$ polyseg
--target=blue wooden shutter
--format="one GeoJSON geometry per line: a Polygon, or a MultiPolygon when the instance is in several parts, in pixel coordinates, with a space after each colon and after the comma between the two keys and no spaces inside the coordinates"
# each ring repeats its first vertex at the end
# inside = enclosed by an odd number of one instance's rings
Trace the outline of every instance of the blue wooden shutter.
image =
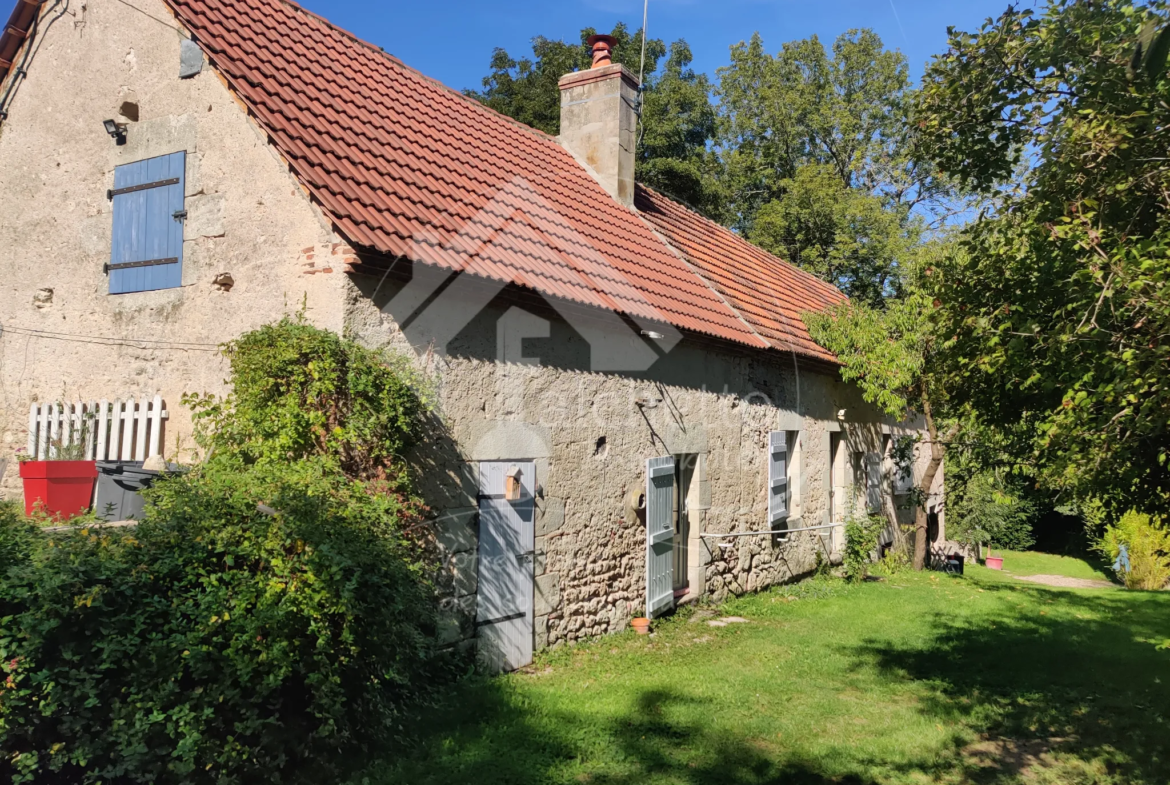
{"type": "Polygon", "coordinates": [[[866,491],[867,505],[870,511],[876,513],[881,511],[882,505],[881,485],[882,481],[882,458],[880,453],[874,452],[866,454],[866,491]]]}
{"type": "Polygon", "coordinates": [[[787,441],[787,433],[782,431],[770,433],[769,442],[769,523],[774,524],[777,520],[786,519],[788,515],[787,441]]]}
{"type": "Polygon", "coordinates": [[[117,294],[175,288],[182,285],[182,272],[185,178],[185,151],[116,167],[113,194],[113,227],[110,269],[110,294],[117,294]]]}
{"type": "Polygon", "coordinates": [[[647,618],[653,618],[673,608],[674,603],[673,552],[675,529],[673,520],[674,504],[675,463],[672,457],[649,459],[647,467],[646,510],[647,534],[647,618]]]}

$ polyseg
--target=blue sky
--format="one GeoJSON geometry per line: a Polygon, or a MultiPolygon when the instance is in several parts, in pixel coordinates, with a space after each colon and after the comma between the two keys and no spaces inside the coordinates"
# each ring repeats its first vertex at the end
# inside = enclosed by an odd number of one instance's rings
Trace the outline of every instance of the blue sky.
{"type": "MultiPolygon", "coordinates": [[[[530,53],[529,40],[537,35],[575,40],[582,26],[608,30],[616,21],[625,21],[635,30],[641,23],[643,0],[301,0],[303,5],[362,38],[385,48],[412,66],[456,89],[479,86],[495,46],[504,46],[514,57],[530,53]]],[[[1004,11],[1009,0],[650,0],[649,35],[671,41],[684,37],[692,46],[697,69],[712,73],[727,61],[728,47],[760,31],[770,52],[779,49],[782,42],[817,34],[828,41],[852,27],[872,27],[888,45],[906,53],[916,79],[929,57],[945,48],[947,25],[973,30],[984,18],[1004,11]]],[[[7,19],[15,0],[0,0],[0,21],[7,19]]],[[[156,0],[125,0],[135,5],[156,0]]]]}
{"type": "MultiPolygon", "coordinates": [[[[608,30],[617,21],[626,21],[634,30],[641,25],[643,0],[392,0],[301,0],[303,5],[353,33],[386,49],[412,66],[454,88],[479,87],[494,47],[503,46],[514,56],[530,53],[529,40],[536,35],[575,40],[582,26],[608,30]]],[[[696,69],[712,73],[727,62],[729,46],[760,32],[769,51],[778,50],[783,42],[816,34],[829,41],[852,27],[870,27],[877,31],[887,46],[899,48],[907,55],[916,79],[930,56],[945,49],[947,25],[974,30],[986,17],[999,14],[1009,5],[1006,0],[699,0],[650,0],[649,35],[671,41],[685,37],[694,51],[696,69]]]]}

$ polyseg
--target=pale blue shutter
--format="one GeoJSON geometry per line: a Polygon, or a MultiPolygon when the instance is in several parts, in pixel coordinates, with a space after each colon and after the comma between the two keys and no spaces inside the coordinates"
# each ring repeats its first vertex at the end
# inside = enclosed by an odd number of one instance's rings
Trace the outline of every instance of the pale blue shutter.
{"type": "Polygon", "coordinates": [[[787,433],[782,431],[770,433],[769,441],[769,523],[774,526],[775,522],[788,517],[787,440],[787,433]]]}
{"type": "Polygon", "coordinates": [[[880,453],[873,452],[866,455],[866,491],[867,505],[870,512],[876,513],[881,511],[882,503],[881,491],[882,475],[882,458],[880,453]]]}
{"type": "Polygon", "coordinates": [[[111,259],[109,267],[109,294],[118,294],[176,288],[182,285],[182,272],[185,180],[185,151],[116,167],[113,191],[113,225],[111,259]]]}
{"type": "Polygon", "coordinates": [[[647,463],[646,513],[647,527],[647,618],[653,618],[673,608],[674,593],[673,568],[673,545],[675,530],[673,519],[674,500],[675,464],[673,457],[651,458],[647,463]]]}

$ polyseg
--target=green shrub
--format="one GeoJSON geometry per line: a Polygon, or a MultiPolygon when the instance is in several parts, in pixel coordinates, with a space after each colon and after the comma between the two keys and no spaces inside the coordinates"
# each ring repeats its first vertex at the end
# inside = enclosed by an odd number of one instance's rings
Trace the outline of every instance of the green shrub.
{"type": "MultiPolygon", "coordinates": [[[[36,540],[37,530],[33,527],[25,524],[25,520],[20,507],[14,502],[0,502],[0,576],[10,569],[27,563],[36,540]]],[[[4,597],[0,596],[0,602],[4,597]]]]}
{"type": "Polygon", "coordinates": [[[851,582],[861,581],[868,577],[874,554],[877,548],[879,534],[886,522],[879,516],[858,514],[849,517],[845,525],[845,545],[843,559],[846,579],[851,582]]]}
{"type": "Polygon", "coordinates": [[[333,458],[348,476],[362,480],[390,476],[401,481],[401,458],[421,435],[425,402],[419,398],[420,383],[405,360],[369,350],[334,334],[288,318],[248,333],[226,347],[232,371],[232,392],[224,399],[213,396],[186,396],[183,401],[195,411],[199,444],[212,453],[227,452],[249,463],[280,463],[315,456],[333,458]]]}
{"type": "Polygon", "coordinates": [[[886,552],[884,556],[875,564],[875,572],[891,577],[912,570],[913,565],[911,555],[895,548],[892,548],[886,552]]]}
{"type": "Polygon", "coordinates": [[[947,532],[952,539],[972,547],[984,544],[1009,550],[1022,551],[1031,547],[1035,542],[1032,523],[1036,515],[1035,506],[1025,493],[1018,478],[1003,477],[998,471],[979,469],[967,474],[961,472],[947,473],[947,532]]]}
{"type": "Polygon", "coordinates": [[[33,544],[0,578],[0,656],[9,685],[0,698],[0,782],[320,782],[339,775],[350,761],[393,739],[406,708],[442,677],[442,662],[434,657],[434,605],[414,548],[395,523],[409,516],[399,500],[340,477],[323,461],[305,461],[282,466],[218,468],[163,482],[151,495],[151,512],[137,530],[88,530],[46,536],[27,523],[5,518],[0,541],[33,544]],[[280,512],[273,516],[257,511],[260,503],[280,512]]]}
{"type": "Polygon", "coordinates": [[[230,346],[233,392],[224,399],[193,398],[207,460],[189,474],[160,481],[148,494],[146,514],[137,529],[88,529],[50,535],[9,507],[0,511],[0,783],[229,783],[335,781],[401,736],[405,713],[453,674],[453,663],[436,654],[436,607],[422,548],[412,536],[423,507],[410,493],[401,455],[419,438],[425,406],[414,393],[409,375],[359,346],[299,322],[287,320],[245,335],[230,346]]]}
{"type": "Polygon", "coordinates": [[[1127,548],[1130,570],[1120,574],[1128,589],[1156,591],[1165,588],[1170,582],[1170,528],[1150,516],[1131,511],[1123,516],[1117,524],[1106,527],[1097,549],[1112,563],[1118,558],[1122,544],[1127,548]]]}

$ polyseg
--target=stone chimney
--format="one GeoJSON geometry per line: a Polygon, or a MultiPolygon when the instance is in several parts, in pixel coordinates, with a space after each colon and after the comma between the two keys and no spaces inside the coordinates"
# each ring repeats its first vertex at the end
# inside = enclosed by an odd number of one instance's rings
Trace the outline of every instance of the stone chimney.
{"type": "Polygon", "coordinates": [[[593,67],[589,70],[567,74],[559,80],[561,95],[561,130],[559,141],[579,162],[587,166],[598,181],[618,202],[632,209],[634,201],[634,179],[637,120],[636,106],[639,82],[636,77],[622,65],[612,63],[611,54],[615,38],[604,35],[594,35],[587,41],[593,49],[593,67]]]}

